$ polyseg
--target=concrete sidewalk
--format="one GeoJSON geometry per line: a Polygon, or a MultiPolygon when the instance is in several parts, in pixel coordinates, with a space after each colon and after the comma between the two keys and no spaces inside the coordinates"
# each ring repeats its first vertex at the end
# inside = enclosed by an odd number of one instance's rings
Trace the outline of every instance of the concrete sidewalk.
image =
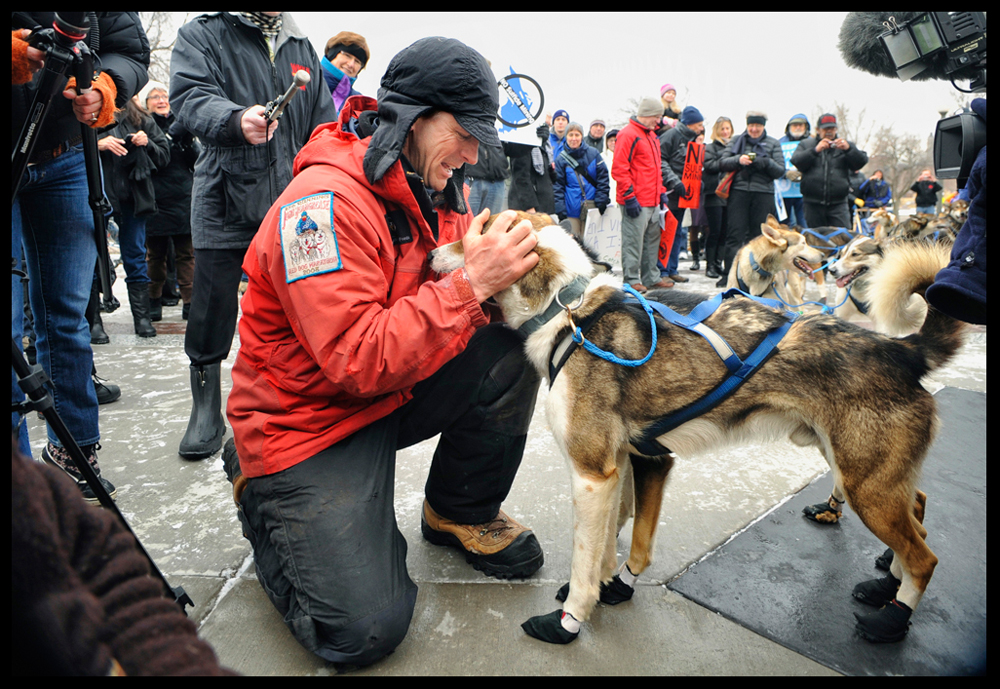
{"type": "MultiPolygon", "coordinates": [[[[299,647],[256,581],[249,544],[242,536],[219,454],[200,462],[185,462],[176,452],[187,423],[191,403],[180,306],[166,308],[155,339],[134,336],[121,267],[114,291],[123,308],[103,317],[112,344],[94,347],[98,375],[122,387],[122,399],[101,408],[101,472],[118,487],[118,505],[172,586],[182,585],[197,605],[187,610],[224,665],[249,675],[326,675],[345,671],[361,675],[616,675],[679,674],[730,675],[829,675],[834,671],[721,617],[667,589],[664,584],[828,470],[819,453],[784,442],[742,447],[676,463],[665,494],[653,565],[641,576],[633,601],[614,607],[599,605],[577,641],[566,647],[548,645],[526,636],[519,625],[528,618],[560,608],[553,596],[570,575],[572,519],[569,473],[552,440],[543,412],[546,390],[543,384],[522,467],[504,509],[536,532],[545,553],[545,565],[530,579],[510,582],[487,578],[472,569],[457,552],[425,543],[419,532],[424,483],[435,443],[434,439],[398,453],[395,500],[398,524],[409,544],[407,566],[420,591],[409,635],[392,655],[365,669],[333,667],[299,647]]],[[[945,385],[986,392],[986,327],[976,327],[956,361],[924,383],[933,392],[945,385]]],[[[688,271],[684,260],[681,273],[693,280],[676,288],[716,294],[715,281],[688,271]]],[[[40,455],[46,433],[34,414],[29,424],[35,458],[40,455]]],[[[238,339],[223,365],[223,395],[227,396],[238,339]]],[[[619,561],[626,557],[632,529],[627,525],[619,538],[619,561]]]]}

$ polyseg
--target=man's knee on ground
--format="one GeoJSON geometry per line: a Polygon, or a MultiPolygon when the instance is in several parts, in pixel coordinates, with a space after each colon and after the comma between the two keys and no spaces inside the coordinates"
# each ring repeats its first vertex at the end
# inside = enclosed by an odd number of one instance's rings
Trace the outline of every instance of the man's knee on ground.
{"type": "Polygon", "coordinates": [[[415,586],[387,608],[335,628],[312,618],[307,617],[291,623],[293,633],[299,641],[311,651],[330,662],[355,665],[367,665],[377,661],[393,652],[404,639],[408,630],[415,604],[417,590],[415,586]]]}

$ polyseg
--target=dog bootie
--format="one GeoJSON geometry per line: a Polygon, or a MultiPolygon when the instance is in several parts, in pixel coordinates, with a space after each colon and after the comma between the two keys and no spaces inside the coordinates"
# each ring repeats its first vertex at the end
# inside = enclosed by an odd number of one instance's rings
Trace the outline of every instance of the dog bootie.
{"type": "Polygon", "coordinates": [[[890,547],[884,553],[875,560],[875,567],[885,571],[889,571],[894,557],[894,553],[890,547]]]}
{"type": "Polygon", "coordinates": [[[901,584],[900,580],[890,574],[885,577],[866,581],[855,586],[852,595],[862,602],[875,607],[881,607],[888,604],[894,599],[901,584]]]}
{"type": "Polygon", "coordinates": [[[530,636],[548,643],[559,644],[567,644],[576,639],[579,633],[580,622],[571,615],[560,610],[556,610],[546,615],[533,617],[521,625],[523,630],[530,636]],[[576,631],[569,631],[575,627],[576,631]]]}
{"type": "Polygon", "coordinates": [[[896,642],[904,638],[910,625],[909,620],[913,610],[908,606],[894,599],[876,612],[866,615],[855,613],[857,623],[855,628],[858,634],[869,641],[879,643],[896,642]]]}
{"type": "MultiPolygon", "coordinates": [[[[624,583],[619,575],[615,575],[610,583],[604,584],[602,582],[600,590],[600,601],[608,605],[615,605],[630,600],[634,593],[634,588],[624,583]]],[[[558,591],[555,597],[557,601],[565,602],[568,597],[570,588],[570,584],[567,581],[558,591]]]]}
{"type": "Polygon", "coordinates": [[[804,515],[809,519],[816,522],[826,524],[831,524],[838,523],[841,516],[841,512],[832,507],[828,502],[822,502],[814,505],[806,506],[803,510],[804,515]]]}

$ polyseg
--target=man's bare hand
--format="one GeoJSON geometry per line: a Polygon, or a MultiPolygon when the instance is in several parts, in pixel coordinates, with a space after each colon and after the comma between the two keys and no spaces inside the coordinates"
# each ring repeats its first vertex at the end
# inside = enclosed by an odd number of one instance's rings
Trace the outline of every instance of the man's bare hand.
{"type": "Polygon", "coordinates": [[[272,138],[278,125],[277,121],[271,123],[269,127],[267,121],[263,116],[265,109],[263,105],[255,105],[244,112],[241,118],[241,127],[244,138],[250,144],[255,145],[264,143],[272,138]]]}
{"type": "Polygon", "coordinates": [[[68,99],[73,101],[72,109],[78,121],[89,126],[97,121],[103,106],[103,96],[99,90],[95,89],[83,94],[78,94],[75,89],[68,89],[63,92],[63,96],[68,99]]]}
{"type": "Polygon", "coordinates": [[[465,267],[471,287],[480,303],[509,286],[535,266],[539,257],[534,251],[537,240],[529,221],[525,220],[512,227],[516,214],[510,210],[501,214],[486,233],[482,234],[482,228],[490,216],[489,209],[484,209],[472,222],[462,241],[465,260],[465,267]]]}

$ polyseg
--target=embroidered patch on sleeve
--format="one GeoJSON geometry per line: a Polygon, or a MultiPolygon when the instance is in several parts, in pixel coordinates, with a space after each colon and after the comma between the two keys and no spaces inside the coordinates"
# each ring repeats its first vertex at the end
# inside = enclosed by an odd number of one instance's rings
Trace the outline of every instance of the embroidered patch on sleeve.
{"type": "Polygon", "coordinates": [[[339,270],[343,267],[333,222],[333,210],[334,196],[331,191],[306,197],[281,207],[279,227],[287,281],[289,283],[308,277],[339,270]]]}

